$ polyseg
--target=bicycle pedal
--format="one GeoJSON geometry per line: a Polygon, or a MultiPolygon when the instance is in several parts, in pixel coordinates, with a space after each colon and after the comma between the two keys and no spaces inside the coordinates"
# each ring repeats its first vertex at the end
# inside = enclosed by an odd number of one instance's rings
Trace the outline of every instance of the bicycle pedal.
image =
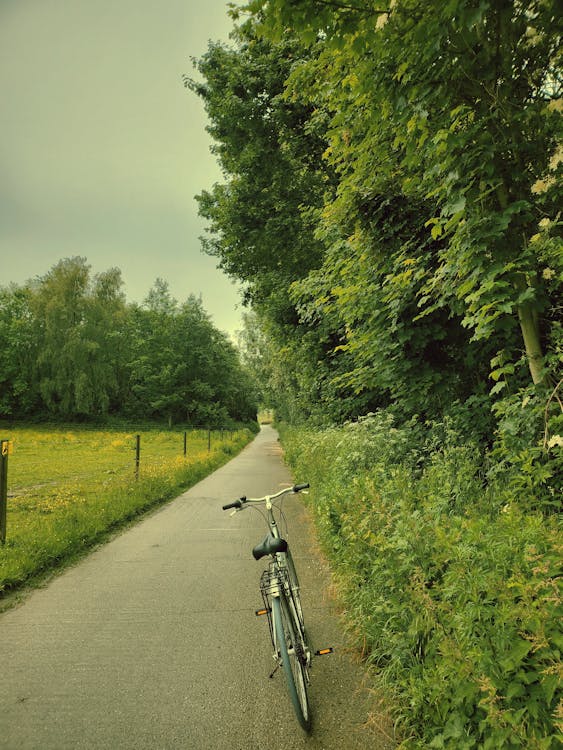
{"type": "Polygon", "coordinates": [[[315,654],[317,656],[323,656],[331,654],[335,651],[333,647],[326,647],[328,648],[323,648],[316,651],[315,654]]]}
{"type": "Polygon", "coordinates": [[[268,608],[263,608],[255,611],[255,615],[258,616],[262,616],[267,615],[272,611],[268,608]]]}

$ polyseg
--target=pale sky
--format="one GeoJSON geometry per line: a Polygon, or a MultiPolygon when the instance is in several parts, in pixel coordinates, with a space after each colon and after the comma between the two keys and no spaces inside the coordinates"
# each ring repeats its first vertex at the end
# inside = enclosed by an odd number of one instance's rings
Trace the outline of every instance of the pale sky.
{"type": "Polygon", "coordinates": [[[189,58],[204,54],[209,39],[227,41],[232,25],[225,0],[0,0],[0,286],[43,275],[62,257],[86,256],[94,274],[115,266],[121,269],[127,300],[141,302],[158,276],[169,282],[173,296],[182,302],[191,293],[202,295],[203,304],[217,327],[231,334],[240,327],[241,303],[237,288],[216,268],[217,260],[201,253],[199,238],[204,228],[193,196],[223,178],[209,148],[212,141],[205,131],[206,117],[198,97],[183,87],[182,74],[196,75],[189,58]]]}

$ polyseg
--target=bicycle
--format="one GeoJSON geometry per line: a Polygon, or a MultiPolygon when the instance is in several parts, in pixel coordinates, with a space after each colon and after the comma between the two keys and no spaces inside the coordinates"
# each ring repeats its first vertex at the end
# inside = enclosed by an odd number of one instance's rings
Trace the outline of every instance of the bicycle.
{"type": "MultiPolygon", "coordinates": [[[[299,484],[281,490],[277,493],[259,498],[244,497],[223,506],[223,510],[234,509],[235,513],[254,505],[264,504],[269,531],[263,541],[251,550],[256,561],[270,555],[270,561],[260,580],[260,589],[265,607],[256,611],[256,616],[267,615],[271,642],[274,650],[273,656],[276,666],[270,675],[271,679],[278,669],[282,667],[293,707],[300,725],[308,733],[311,728],[311,714],[307,690],[310,682],[309,673],[313,655],[307,639],[301,602],[299,581],[287,541],[281,536],[274,513],[274,507],[280,512],[280,518],[284,518],[281,506],[275,506],[272,502],[290,493],[297,493],[308,488],[310,484],[299,484]]],[[[333,652],[332,648],[318,650],[314,655],[324,655],[333,652]]]]}

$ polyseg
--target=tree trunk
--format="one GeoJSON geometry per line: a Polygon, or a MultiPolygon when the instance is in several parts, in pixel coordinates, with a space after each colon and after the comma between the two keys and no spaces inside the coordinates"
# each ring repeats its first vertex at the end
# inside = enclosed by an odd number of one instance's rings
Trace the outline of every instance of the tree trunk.
{"type": "Polygon", "coordinates": [[[544,381],[543,364],[543,355],[540,340],[539,326],[536,311],[528,304],[524,304],[518,307],[518,316],[523,337],[529,367],[532,379],[534,384],[540,384],[544,381]]]}
{"type": "MultiPolygon", "coordinates": [[[[534,305],[529,302],[525,302],[517,306],[518,317],[523,338],[528,363],[533,383],[537,385],[545,382],[544,363],[544,358],[540,338],[540,328],[537,310],[534,305]]],[[[530,282],[523,273],[516,278],[516,287],[519,292],[523,292],[530,286],[530,282]]]]}

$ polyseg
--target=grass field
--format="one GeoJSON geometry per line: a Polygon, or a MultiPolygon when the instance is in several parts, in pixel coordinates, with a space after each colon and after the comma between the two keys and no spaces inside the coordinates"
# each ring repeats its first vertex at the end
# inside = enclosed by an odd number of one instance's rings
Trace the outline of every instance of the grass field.
{"type": "Polygon", "coordinates": [[[241,450],[252,437],[249,430],[228,433],[212,432],[209,451],[207,431],[188,432],[187,456],[184,457],[184,431],[158,431],[128,432],[46,427],[32,428],[0,429],[0,438],[12,441],[12,452],[8,459],[7,535],[5,544],[0,546],[0,595],[15,588],[37,574],[55,567],[101,540],[107,533],[146,510],[175,496],[204,477],[241,450]],[[138,479],[136,473],[136,433],[141,435],[138,479]]]}

